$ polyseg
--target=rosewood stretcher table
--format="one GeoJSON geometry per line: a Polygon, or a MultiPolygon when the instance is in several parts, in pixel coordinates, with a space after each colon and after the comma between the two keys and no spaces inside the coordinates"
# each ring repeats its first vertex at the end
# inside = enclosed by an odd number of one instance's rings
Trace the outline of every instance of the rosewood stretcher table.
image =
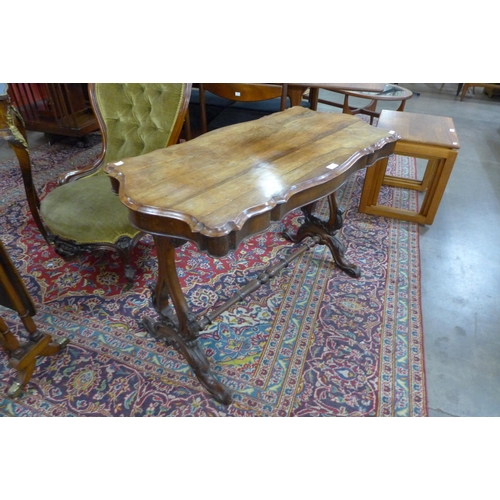
{"type": "Polygon", "coordinates": [[[161,338],[181,352],[204,387],[222,404],[231,404],[231,391],[213,376],[209,363],[198,342],[199,333],[224,311],[266,282],[305,249],[299,249],[280,264],[269,268],[227,302],[208,314],[196,318],[190,310],[177,276],[174,249],[186,240],[192,240],[200,250],[220,258],[236,248],[244,238],[265,230],[273,220],[279,220],[293,209],[301,207],[306,220],[296,234],[286,233],[289,239],[296,243],[310,237],[309,242],[328,245],[337,266],[353,276],[360,276],[359,268],[345,261],[343,245],[335,233],[342,227],[342,213],[337,207],[334,193],[352,173],[392,154],[398,135],[371,126],[353,116],[331,113],[321,113],[300,107],[294,107],[256,120],[215,130],[190,141],[144,155],[107,165],[106,169],[121,200],[128,207],[131,223],[141,230],[153,235],[158,255],[158,275],[153,296],[153,305],[159,316],[158,320],[144,318],[145,328],[156,338],[161,338]],[[328,221],[314,215],[315,202],[328,196],[330,212],[328,221]]]}

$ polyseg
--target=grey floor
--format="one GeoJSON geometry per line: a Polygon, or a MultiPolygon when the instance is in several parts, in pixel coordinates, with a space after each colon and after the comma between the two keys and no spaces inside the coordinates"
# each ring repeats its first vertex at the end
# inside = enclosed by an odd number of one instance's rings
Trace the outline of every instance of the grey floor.
{"type": "Polygon", "coordinates": [[[453,117],[461,146],[457,160],[434,223],[430,226],[421,228],[422,296],[425,354],[429,406],[431,416],[500,416],[500,159],[500,97],[488,98],[480,88],[466,96],[462,102],[455,96],[456,84],[448,84],[439,92],[440,84],[402,85],[420,93],[420,97],[412,97],[405,108],[410,111],[453,117]]]}
{"type": "MultiPolygon", "coordinates": [[[[456,95],[457,84],[425,83],[400,83],[400,85],[413,91],[414,95],[406,103],[405,111],[452,117],[460,140],[460,151],[433,225],[420,227],[420,241],[422,272],[422,306],[424,326],[424,341],[429,410],[430,416],[500,416],[500,118],[500,97],[488,98],[480,88],[469,92],[462,102],[456,95]]],[[[386,102],[384,108],[395,109],[395,105],[386,102]]],[[[335,95],[324,92],[324,98],[335,95]]]]}
{"type": "MultiPolygon", "coordinates": [[[[500,416],[500,257],[500,97],[488,98],[481,89],[468,94],[462,103],[455,95],[458,84],[447,84],[441,89],[441,84],[402,84],[401,85],[414,91],[414,95],[406,104],[407,111],[452,117],[461,143],[460,152],[434,223],[430,226],[421,226],[422,302],[428,399],[431,416],[500,416]]],[[[0,144],[0,161],[13,155],[3,140],[0,144]]],[[[29,134],[30,147],[44,141],[43,134],[29,134]]]]}

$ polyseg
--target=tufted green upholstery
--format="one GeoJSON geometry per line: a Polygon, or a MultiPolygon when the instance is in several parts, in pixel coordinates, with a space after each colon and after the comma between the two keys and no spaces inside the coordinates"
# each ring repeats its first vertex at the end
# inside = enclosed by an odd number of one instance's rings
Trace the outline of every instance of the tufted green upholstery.
{"type": "Polygon", "coordinates": [[[157,149],[167,146],[178,114],[183,92],[183,84],[159,84],[104,84],[96,85],[96,99],[107,129],[107,149],[103,164],[129,157],[142,155],[157,149]]]}
{"type": "Polygon", "coordinates": [[[40,212],[43,220],[51,234],[80,244],[115,244],[123,235],[133,239],[139,232],[128,223],[128,211],[111,188],[110,180],[101,167],[127,157],[138,156],[177,142],[180,131],[179,121],[183,121],[191,84],[158,83],[150,84],[116,84],[96,84],[92,91],[93,105],[101,127],[104,146],[103,156],[97,169],[92,170],[87,176],[57,187],[53,190],[41,201],[40,212]]]}

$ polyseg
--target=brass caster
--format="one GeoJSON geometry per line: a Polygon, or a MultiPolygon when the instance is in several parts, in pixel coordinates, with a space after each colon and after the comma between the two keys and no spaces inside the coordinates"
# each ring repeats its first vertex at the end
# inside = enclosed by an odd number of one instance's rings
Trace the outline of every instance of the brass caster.
{"type": "Polygon", "coordinates": [[[61,349],[66,347],[70,342],[68,338],[66,337],[61,337],[54,340],[59,345],[61,349]]]}
{"type": "Polygon", "coordinates": [[[17,397],[21,394],[22,390],[22,384],[17,381],[12,384],[7,393],[8,397],[12,398],[16,398],[17,397]]]}

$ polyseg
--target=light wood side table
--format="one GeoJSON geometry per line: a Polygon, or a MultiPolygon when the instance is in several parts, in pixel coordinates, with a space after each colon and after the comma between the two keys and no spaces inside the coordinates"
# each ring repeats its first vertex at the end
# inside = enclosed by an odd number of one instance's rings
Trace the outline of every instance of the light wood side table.
{"type": "Polygon", "coordinates": [[[371,168],[367,169],[360,201],[359,212],[395,218],[429,225],[433,223],[436,214],[457,156],[460,145],[452,118],[414,113],[382,110],[378,124],[378,128],[394,131],[402,138],[395,145],[394,154],[399,155],[425,159],[427,164],[425,173],[421,181],[388,175],[386,173],[388,158],[382,159],[371,168]],[[424,198],[418,212],[388,206],[379,204],[378,199],[382,185],[404,188],[425,192],[424,198]]]}

